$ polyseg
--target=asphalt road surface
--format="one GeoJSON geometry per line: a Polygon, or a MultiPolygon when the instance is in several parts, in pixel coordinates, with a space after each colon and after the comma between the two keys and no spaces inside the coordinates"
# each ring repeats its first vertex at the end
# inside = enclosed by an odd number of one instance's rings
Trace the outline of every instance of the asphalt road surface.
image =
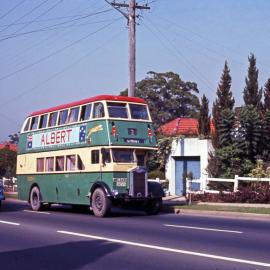
{"type": "Polygon", "coordinates": [[[65,270],[78,269],[123,269],[127,270],[134,269],[138,270],[151,269],[208,269],[238,269],[270,269],[270,222],[210,217],[201,217],[189,215],[162,214],[157,216],[146,216],[143,212],[127,211],[115,211],[110,218],[97,218],[87,211],[76,211],[67,206],[52,206],[51,211],[41,212],[32,212],[29,206],[23,202],[5,200],[0,211],[0,269],[25,269],[29,270],[52,269],[61,269],[65,270]]]}

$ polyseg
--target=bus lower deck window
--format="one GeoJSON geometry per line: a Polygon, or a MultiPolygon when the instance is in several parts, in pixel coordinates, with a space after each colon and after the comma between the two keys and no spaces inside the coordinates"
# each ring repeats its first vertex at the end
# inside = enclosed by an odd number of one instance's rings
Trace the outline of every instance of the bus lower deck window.
{"type": "Polygon", "coordinates": [[[99,150],[92,150],[91,153],[91,163],[94,164],[98,164],[99,162],[99,150]]]}
{"type": "Polygon", "coordinates": [[[46,158],[45,167],[45,171],[48,172],[54,171],[54,157],[48,157],[46,158]]]}
{"type": "Polygon", "coordinates": [[[81,158],[78,154],[77,159],[77,169],[80,170],[85,170],[85,167],[82,160],[81,159],[81,158]]]}
{"type": "Polygon", "coordinates": [[[44,158],[37,158],[37,172],[44,172],[44,158]]]}
{"type": "Polygon", "coordinates": [[[64,171],[64,156],[57,156],[56,159],[56,165],[55,170],[58,171],[64,171]]]}
{"type": "Polygon", "coordinates": [[[66,170],[69,171],[74,171],[76,167],[76,155],[69,155],[67,156],[66,157],[66,170]]]}

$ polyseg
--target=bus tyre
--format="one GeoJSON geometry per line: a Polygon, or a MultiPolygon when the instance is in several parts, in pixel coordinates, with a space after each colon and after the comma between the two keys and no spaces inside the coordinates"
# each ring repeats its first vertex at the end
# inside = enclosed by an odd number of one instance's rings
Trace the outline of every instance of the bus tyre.
{"type": "Polygon", "coordinates": [[[148,202],[145,208],[145,212],[149,215],[156,215],[161,211],[162,207],[162,198],[155,198],[157,199],[153,199],[148,202]]]}
{"type": "Polygon", "coordinates": [[[42,207],[41,198],[41,194],[39,188],[36,186],[32,188],[30,195],[30,202],[32,210],[36,211],[40,211],[42,207]]]}
{"type": "Polygon", "coordinates": [[[102,188],[98,188],[94,190],[92,197],[92,209],[95,216],[100,217],[104,217],[109,215],[111,208],[111,202],[109,198],[106,195],[102,188]]]}

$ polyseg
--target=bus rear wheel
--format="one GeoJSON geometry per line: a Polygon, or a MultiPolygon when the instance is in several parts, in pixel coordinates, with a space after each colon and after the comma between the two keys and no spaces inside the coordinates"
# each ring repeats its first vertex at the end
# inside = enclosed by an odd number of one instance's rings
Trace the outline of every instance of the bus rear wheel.
{"type": "Polygon", "coordinates": [[[155,198],[157,199],[152,199],[152,200],[148,202],[145,208],[145,212],[149,215],[156,215],[161,211],[162,207],[162,198],[155,198]]]}
{"type": "Polygon", "coordinates": [[[102,188],[98,188],[94,190],[92,197],[92,208],[93,212],[96,217],[103,217],[108,216],[111,210],[111,202],[109,198],[106,195],[102,188]]]}
{"type": "Polygon", "coordinates": [[[40,211],[42,207],[41,198],[41,194],[39,188],[36,186],[31,189],[30,198],[30,203],[32,210],[36,211],[40,211]]]}

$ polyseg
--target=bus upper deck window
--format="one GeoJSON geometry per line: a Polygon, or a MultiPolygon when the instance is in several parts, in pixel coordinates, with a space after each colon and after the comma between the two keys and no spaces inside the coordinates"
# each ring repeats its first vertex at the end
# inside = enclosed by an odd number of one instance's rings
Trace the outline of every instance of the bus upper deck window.
{"type": "Polygon", "coordinates": [[[88,104],[83,106],[82,105],[81,110],[80,121],[84,121],[89,119],[91,114],[91,112],[92,104],[88,104]]]}
{"type": "Polygon", "coordinates": [[[46,113],[45,115],[41,115],[40,119],[39,128],[41,129],[42,128],[46,128],[47,124],[47,120],[48,116],[46,113]]]}
{"type": "Polygon", "coordinates": [[[93,118],[99,118],[104,117],[104,107],[102,103],[98,102],[99,103],[95,103],[94,106],[93,118]]]}
{"type": "Polygon", "coordinates": [[[51,127],[55,126],[56,124],[58,113],[59,112],[52,112],[54,113],[50,113],[49,117],[49,121],[48,126],[51,127]]]}
{"type": "Polygon", "coordinates": [[[79,111],[79,107],[76,107],[69,110],[71,111],[69,113],[67,122],[70,123],[77,122],[78,120],[79,111]]]}
{"type": "Polygon", "coordinates": [[[148,112],[147,111],[147,107],[145,105],[129,104],[131,113],[131,118],[134,119],[149,120],[148,112]]]}
{"type": "Polygon", "coordinates": [[[126,104],[124,103],[118,103],[108,102],[107,105],[108,109],[109,117],[116,118],[128,118],[127,109],[126,104]]]}
{"type": "Polygon", "coordinates": [[[24,131],[28,131],[30,124],[31,118],[28,118],[23,130],[24,131]]]}
{"type": "Polygon", "coordinates": [[[39,117],[37,115],[36,117],[32,117],[31,123],[30,130],[36,130],[38,126],[38,121],[39,117]]]}
{"type": "Polygon", "coordinates": [[[60,111],[58,123],[59,125],[63,125],[67,123],[68,111],[68,109],[60,111]]]}

